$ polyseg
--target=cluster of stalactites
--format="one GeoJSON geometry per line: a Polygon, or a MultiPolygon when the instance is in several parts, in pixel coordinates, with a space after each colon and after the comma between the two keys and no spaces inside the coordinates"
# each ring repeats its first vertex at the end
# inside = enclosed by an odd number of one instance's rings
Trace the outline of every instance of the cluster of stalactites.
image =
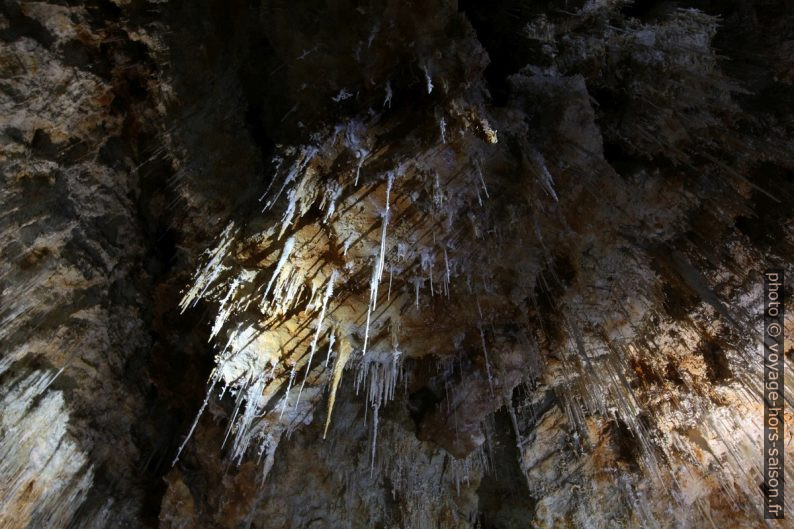
{"type": "Polygon", "coordinates": [[[386,325],[399,330],[399,315],[410,296],[415,311],[421,312],[420,293],[427,288],[431,297],[449,294],[454,274],[460,271],[461,259],[451,256],[458,212],[476,197],[479,205],[488,194],[482,167],[473,159],[461,167],[470,177],[456,181],[456,168],[438,168],[438,149],[449,149],[450,142],[496,143],[496,133],[483,117],[475,125],[489,133],[485,142],[473,133],[446,131],[447,120],[441,117],[444,130],[437,144],[381,175],[361,175],[367,162],[376,160],[372,123],[352,121],[337,127],[316,145],[287,150],[273,162],[280,169],[262,197],[264,215],[278,218],[267,231],[247,237],[231,223],[207,258],[181,302],[183,310],[205,298],[218,306],[209,339],[222,338],[211,385],[234,394],[235,400],[227,438],[233,434],[232,454],[238,461],[255,439],[264,439],[264,431],[283,431],[285,421],[301,422],[317,402],[318,387],[329,384],[328,427],[342,374],[352,358],[357,369],[356,390],[364,383],[376,425],[380,407],[394,397],[402,358],[398,345],[400,337],[392,331],[384,347],[380,330],[386,325]],[[258,267],[242,266],[237,255],[249,248],[267,256],[258,267]],[[340,156],[350,160],[348,174],[332,176],[326,172],[340,156]],[[299,220],[314,208],[320,208],[322,221],[307,230],[299,220]],[[418,220],[429,213],[437,229],[424,230],[418,220]],[[359,284],[360,270],[370,277],[368,284],[359,284]],[[429,198],[425,206],[417,196],[426,192],[429,198]],[[333,251],[341,252],[342,263],[330,256],[333,251]],[[300,405],[306,391],[311,391],[310,401],[300,405]],[[320,350],[324,350],[325,361],[316,362],[320,350]],[[367,300],[354,293],[367,289],[367,300]],[[279,339],[286,331],[294,340],[279,339]],[[382,361],[383,351],[388,349],[388,362],[382,361]],[[393,304],[393,296],[400,296],[400,305],[393,304]],[[378,234],[377,238],[367,237],[370,230],[378,234]],[[353,209],[364,200],[364,209],[353,209]]]}

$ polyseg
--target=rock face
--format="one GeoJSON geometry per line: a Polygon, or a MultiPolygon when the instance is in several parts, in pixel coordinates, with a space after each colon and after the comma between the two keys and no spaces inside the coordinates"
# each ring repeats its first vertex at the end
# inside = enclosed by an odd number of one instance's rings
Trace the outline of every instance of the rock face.
{"type": "Polygon", "coordinates": [[[761,275],[766,267],[794,271],[794,167],[791,147],[794,100],[794,16],[783,2],[578,2],[374,2],[175,1],[29,2],[10,0],[0,9],[0,165],[0,527],[315,528],[319,527],[438,528],[788,527],[790,522],[762,520],[761,275]]]}

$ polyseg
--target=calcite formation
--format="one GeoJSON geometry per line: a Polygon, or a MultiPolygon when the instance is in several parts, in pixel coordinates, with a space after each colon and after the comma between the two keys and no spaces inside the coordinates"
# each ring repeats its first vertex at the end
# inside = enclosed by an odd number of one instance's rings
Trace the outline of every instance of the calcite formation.
{"type": "Polygon", "coordinates": [[[116,0],[109,2],[10,2],[0,10],[2,97],[0,312],[0,527],[312,528],[317,527],[439,528],[788,527],[788,520],[763,520],[762,463],[762,270],[794,271],[792,148],[793,42],[785,29],[794,19],[782,3],[576,1],[565,4],[514,2],[330,2],[116,0]]]}

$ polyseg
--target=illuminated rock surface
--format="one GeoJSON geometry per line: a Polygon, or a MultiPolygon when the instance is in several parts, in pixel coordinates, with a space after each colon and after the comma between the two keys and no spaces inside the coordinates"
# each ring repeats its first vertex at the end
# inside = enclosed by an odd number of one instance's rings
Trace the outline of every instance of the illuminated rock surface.
{"type": "Polygon", "coordinates": [[[794,104],[794,15],[779,2],[573,2],[565,5],[517,2],[318,2],[115,0],[111,2],[7,2],[0,12],[2,179],[0,191],[0,527],[320,528],[789,527],[790,521],[764,523],[761,513],[761,273],[765,267],[794,268],[792,120],[794,104]]]}

